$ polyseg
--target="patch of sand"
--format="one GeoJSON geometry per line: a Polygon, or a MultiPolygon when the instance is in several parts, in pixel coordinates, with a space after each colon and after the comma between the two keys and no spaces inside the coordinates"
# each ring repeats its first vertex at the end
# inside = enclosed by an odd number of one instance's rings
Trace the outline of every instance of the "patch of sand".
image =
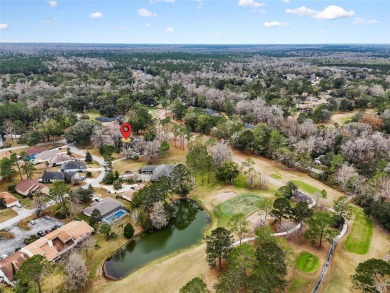
{"type": "Polygon", "coordinates": [[[217,198],[221,201],[225,201],[237,195],[237,193],[235,192],[222,192],[217,194],[217,198]]]}

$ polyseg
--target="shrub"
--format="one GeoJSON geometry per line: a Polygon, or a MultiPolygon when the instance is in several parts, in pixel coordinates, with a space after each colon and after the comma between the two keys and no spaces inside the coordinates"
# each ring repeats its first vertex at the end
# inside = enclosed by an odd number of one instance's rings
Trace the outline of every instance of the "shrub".
{"type": "Polygon", "coordinates": [[[127,240],[128,239],[132,238],[134,234],[134,230],[133,226],[129,223],[124,227],[124,236],[127,240]]]}
{"type": "Polygon", "coordinates": [[[119,180],[115,180],[113,183],[113,186],[115,190],[118,190],[122,188],[122,183],[120,179],[117,179],[119,180]]]}
{"type": "Polygon", "coordinates": [[[8,186],[7,190],[9,190],[7,191],[11,193],[16,192],[16,188],[15,185],[11,185],[9,186],[8,186]]]}

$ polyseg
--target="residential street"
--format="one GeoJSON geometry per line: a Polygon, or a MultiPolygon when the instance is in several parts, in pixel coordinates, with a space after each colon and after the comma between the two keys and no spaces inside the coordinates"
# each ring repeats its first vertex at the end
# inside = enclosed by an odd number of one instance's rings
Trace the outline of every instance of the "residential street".
{"type": "MultiPolygon", "coordinates": [[[[0,223],[0,230],[1,230],[12,227],[13,226],[17,224],[21,221],[33,215],[34,214],[36,209],[23,209],[25,210],[21,212],[16,216],[4,222],[0,223]]],[[[46,207],[47,208],[55,204],[55,201],[51,200],[52,201],[47,202],[46,207]]]]}

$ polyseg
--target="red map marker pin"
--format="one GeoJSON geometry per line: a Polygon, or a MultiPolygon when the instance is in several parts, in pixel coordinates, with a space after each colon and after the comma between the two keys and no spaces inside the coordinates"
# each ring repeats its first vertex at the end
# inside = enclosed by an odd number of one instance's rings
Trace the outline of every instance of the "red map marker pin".
{"type": "Polygon", "coordinates": [[[120,130],[122,134],[125,139],[129,139],[128,138],[130,135],[132,131],[132,128],[130,124],[125,123],[121,125],[120,130]]]}

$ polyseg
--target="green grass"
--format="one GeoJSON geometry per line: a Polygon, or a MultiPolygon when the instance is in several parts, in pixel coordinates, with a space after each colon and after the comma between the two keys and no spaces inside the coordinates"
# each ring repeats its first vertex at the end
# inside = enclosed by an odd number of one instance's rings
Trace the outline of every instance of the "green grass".
{"type": "Polygon", "coordinates": [[[86,113],[89,117],[90,120],[95,121],[96,116],[97,117],[101,117],[103,115],[100,115],[99,111],[95,110],[91,110],[86,113]]]}
{"type": "Polygon", "coordinates": [[[234,186],[237,188],[246,188],[247,186],[247,179],[245,175],[243,174],[239,174],[235,181],[234,182],[234,186]]]}
{"type": "Polygon", "coordinates": [[[0,210],[0,223],[3,222],[4,222],[18,215],[17,214],[17,213],[10,208],[6,208],[8,209],[4,209],[0,210]]]}
{"type": "Polygon", "coordinates": [[[348,236],[344,244],[344,248],[348,251],[353,253],[362,255],[367,253],[370,246],[371,239],[373,232],[373,224],[372,220],[367,217],[362,210],[357,208],[353,208],[353,212],[355,216],[355,219],[351,231],[348,236]]]}
{"type": "Polygon", "coordinates": [[[312,194],[316,192],[322,192],[319,189],[304,182],[297,180],[292,180],[292,181],[298,188],[307,193],[312,194]]]}
{"type": "Polygon", "coordinates": [[[223,226],[227,224],[228,221],[231,216],[238,213],[242,213],[245,215],[249,215],[256,211],[257,209],[256,205],[258,201],[263,200],[259,195],[251,194],[241,194],[243,195],[236,196],[219,205],[215,208],[214,213],[218,221],[219,226],[223,226]]]}
{"type": "Polygon", "coordinates": [[[278,174],[271,174],[270,177],[274,179],[278,179],[278,180],[282,179],[282,176],[278,174]]]}
{"type": "MultiPolygon", "coordinates": [[[[294,276],[289,282],[289,286],[287,290],[287,292],[293,293],[296,292],[305,292],[304,288],[309,286],[309,281],[303,277],[299,276],[294,276]]],[[[308,287],[307,289],[309,289],[308,287]]]]}
{"type": "Polygon", "coordinates": [[[319,258],[316,256],[308,252],[303,252],[299,254],[296,261],[296,267],[300,270],[307,273],[315,272],[317,269],[319,265],[319,258]]]}

